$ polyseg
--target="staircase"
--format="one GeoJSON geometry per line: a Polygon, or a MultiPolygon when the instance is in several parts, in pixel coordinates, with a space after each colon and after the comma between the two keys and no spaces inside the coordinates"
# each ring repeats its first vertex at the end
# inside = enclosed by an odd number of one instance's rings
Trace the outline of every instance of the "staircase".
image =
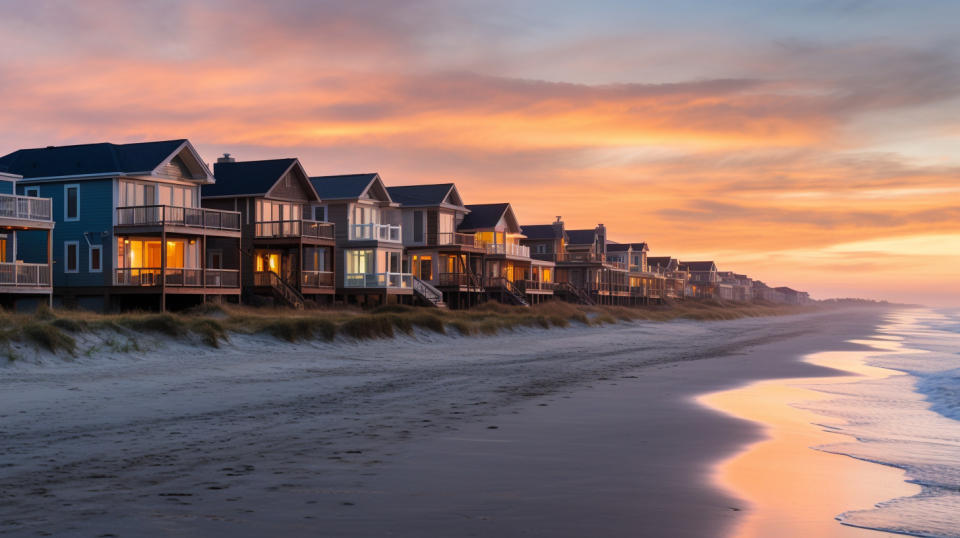
{"type": "Polygon", "coordinates": [[[256,287],[270,287],[275,297],[282,300],[295,309],[304,309],[305,299],[298,290],[286,282],[276,273],[272,271],[254,273],[256,287]]]}
{"type": "Polygon", "coordinates": [[[428,283],[416,277],[412,277],[412,288],[416,296],[417,296],[429,305],[439,308],[446,308],[446,304],[443,300],[443,293],[428,283]]]}
{"type": "Polygon", "coordinates": [[[505,278],[500,277],[491,278],[489,288],[493,288],[499,291],[501,302],[513,304],[520,306],[529,306],[529,303],[524,292],[517,287],[511,282],[505,278]]]}
{"type": "Polygon", "coordinates": [[[568,282],[559,282],[556,291],[556,293],[566,300],[580,304],[587,305],[596,305],[596,303],[585,290],[568,282]]]}

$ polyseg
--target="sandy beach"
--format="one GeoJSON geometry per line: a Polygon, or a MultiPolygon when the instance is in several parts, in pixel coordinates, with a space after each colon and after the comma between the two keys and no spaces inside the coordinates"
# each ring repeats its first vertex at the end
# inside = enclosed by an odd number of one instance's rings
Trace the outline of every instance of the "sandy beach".
{"type": "Polygon", "coordinates": [[[839,372],[798,361],[806,353],[862,349],[846,341],[870,334],[882,311],[849,310],[719,322],[623,323],[602,328],[529,329],[494,337],[462,338],[423,333],[393,340],[292,345],[271,339],[235,336],[220,350],[148,343],[155,350],[133,356],[116,354],[61,361],[20,361],[0,369],[0,435],[5,440],[0,472],[0,533],[9,535],[152,536],[722,536],[736,527],[750,510],[749,502],[717,486],[713,468],[765,434],[755,423],[708,409],[693,398],[761,379],[833,375],[839,372]]]}

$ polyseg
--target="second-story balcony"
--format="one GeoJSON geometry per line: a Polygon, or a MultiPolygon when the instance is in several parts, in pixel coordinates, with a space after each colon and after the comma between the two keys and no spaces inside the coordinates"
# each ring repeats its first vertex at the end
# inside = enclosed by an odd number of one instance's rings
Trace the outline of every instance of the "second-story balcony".
{"type": "Polygon", "coordinates": [[[503,255],[528,258],[530,257],[530,250],[529,246],[510,243],[487,243],[484,248],[488,254],[499,255],[503,255]]]}
{"type": "Polygon", "coordinates": [[[235,232],[240,233],[240,212],[186,207],[159,205],[148,205],[146,206],[117,207],[117,227],[174,227],[195,229],[199,232],[216,231],[235,232]]]}
{"type": "Polygon", "coordinates": [[[334,224],[302,219],[298,220],[259,221],[255,223],[255,238],[262,239],[301,238],[334,240],[334,224]]]}
{"type": "Polygon", "coordinates": [[[401,243],[402,239],[401,226],[397,225],[368,223],[366,224],[352,224],[349,228],[349,240],[365,240],[401,243]]]}
{"type": "Polygon", "coordinates": [[[476,248],[484,248],[484,243],[474,234],[444,232],[436,234],[436,246],[460,246],[476,248]]]}
{"type": "Polygon", "coordinates": [[[408,273],[389,273],[346,273],[344,281],[344,286],[348,288],[412,288],[412,274],[408,273]]]}
{"type": "Polygon", "coordinates": [[[32,221],[40,223],[45,223],[48,228],[52,223],[52,200],[49,198],[44,198],[10,195],[0,195],[0,219],[11,219],[21,221],[32,221]]]}

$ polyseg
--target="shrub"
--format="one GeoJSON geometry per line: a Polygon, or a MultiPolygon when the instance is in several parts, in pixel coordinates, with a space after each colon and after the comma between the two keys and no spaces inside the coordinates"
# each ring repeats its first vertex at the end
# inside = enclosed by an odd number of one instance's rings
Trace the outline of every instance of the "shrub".
{"type": "Polygon", "coordinates": [[[394,336],[394,324],[392,319],[387,315],[370,314],[357,316],[350,319],[343,323],[340,327],[340,332],[350,337],[358,339],[389,338],[394,336]]]}
{"type": "Polygon", "coordinates": [[[55,353],[60,350],[64,350],[73,355],[76,349],[76,342],[74,338],[66,334],[56,327],[48,323],[40,322],[32,322],[27,324],[23,328],[23,335],[35,344],[45,348],[50,351],[55,353]]]}

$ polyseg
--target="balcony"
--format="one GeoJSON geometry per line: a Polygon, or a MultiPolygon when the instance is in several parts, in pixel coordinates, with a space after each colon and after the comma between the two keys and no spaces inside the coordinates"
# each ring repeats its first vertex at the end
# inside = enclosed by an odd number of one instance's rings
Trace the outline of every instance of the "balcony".
{"type": "Polygon", "coordinates": [[[48,223],[52,223],[52,200],[48,198],[41,198],[11,195],[0,195],[0,218],[21,220],[38,221],[48,223]]]}
{"type": "Polygon", "coordinates": [[[162,286],[182,288],[186,287],[229,288],[239,288],[239,270],[216,269],[178,268],[120,268],[115,271],[114,284],[118,286],[145,287],[158,287],[162,286]]]}
{"type": "Polygon", "coordinates": [[[436,246],[461,246],[477,248],[484,248],[484,243],[474,234],[469,234],[445,232],[436,234],[437,235],[436,246]]]}
{"type": "Polygon", "coordinates": [[[512,243],[504,244],[487,243],[484,248],[488,254],[497,255],[503,255],[528,258],[530,257],[530,247],[512,243]]]}
{"type": "Polygon", "coordinates": [[[309,288],[334,287],[335,285],[333,272],[325,271],[303,270],[301,273],[301,288],[309,288]]]}
{"type": "Polygon", "coordinates": [[[134,206],[117,208],[117,227],[126,227],[179,226],[177,227],[195,228],[199,230],[219,230],[240,232],[240,216],[239,212],[160,205],[150,205],[148,206],[134,206]]]}
{"type": "Polygon", "coordinates": [[[255,236],[259,239],[304,238],[334,240],[334,224],[309,220],[280,220],[278,221],[259,221],[255,223],[255,236]]]}
{"type": "Polygon", "coordinates": [[[26,288],[51,287],[49,264],[11,263],[5,262],[0,264],[0,289],[7,287],[21,287],[26,288]]]}
{"type": "Polygon", "coordinates": [[[525,279],[516,281],[516,285],[525,293],[538,292],[552,292],[556,290],[558,286],[553,282],[546,282],[537,280],[525,279]]]}
{"type": "Polygon", "coordinates": [[[369,224],[354,224],[349,226],[349,240],[365,240],[391,242],[396,242],[398,243],[402,241],[401,226],[397,225],[368,223],[369,224]]]}
{"type": "Polygon", "coordinates": [[[412,284],[412,274],[408,273],[346,273],[344,286],[348,288],[411,288],[412,284]]]}

